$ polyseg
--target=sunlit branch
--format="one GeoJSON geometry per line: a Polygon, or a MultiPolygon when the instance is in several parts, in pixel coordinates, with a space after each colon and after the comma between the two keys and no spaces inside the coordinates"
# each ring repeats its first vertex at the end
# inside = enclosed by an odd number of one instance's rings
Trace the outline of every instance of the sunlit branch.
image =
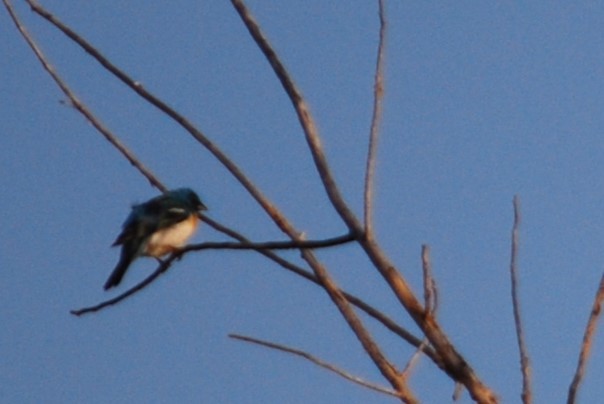
{"type": "Polygon", "coordinates": [[[523,403],[528,404],[532,402],[531,379],[531,366],[522,325],[519,296],[518,293],[518,267],[519,232],[520,220],[521,221],[519,199],[516,195],[513,200],[514,214],[514,219],[512,233],[511,260],[510,265],[511,288],[515,327],[520,356],[521,372],[523,380],[522,395],[523,403]]]}
{"type": "Polygon", "coordinates": [[[603,273],[594,301],[588,322],[585,331],[581,347],[581,349],[575,374],[569,387],[569,391],[567,400],[567,404],[575,404],[579,387],[582,381],[593,342],[593,338],[597,327],[597,323],[602,310],[602,305],[604,302],[604,275],[603,273]]]}
{"type": "Polygon", "coordinates": [[[379,18],[380,22],[379,39],[375,74],[374,79],[373,109],[369,139],[369,144],[367,156],[364,196],[364,229],[367,237],[373,237],[373,199],[375,170],[379,129],[382,113],[382,103],[384,87],[383,83],[384,77],[384,51],[387,25],[384,7],[384,0],[379,0],[379,18]]]}
{"type": "Polygon", "coordinates": [[[426,311],[415,295],[412,289],[374,239],[362,238],[359,242],[372,262],[385,280],[399,301],[405,308],[415,322],[429,340],[432,347],[437,353],[441,359],[442,369],[453,379],[463,384],[475,401],[487,404],[499,403],[498,399],[492,390],[483,383],[465,359],[457,350],[434,317],[430,315],[426,315],[426,311]]]}
{"type": "Polygon", "coordinates": [[[422,260],[423,284],[424,286],[424,305],[428,314],[435,316],[438,309],[438,291],[435,279],[432,274],[432,269],[430,257],[430,247],[427,245],[422,245],[422,252],[421,256],[422,260]]]}
{"type": "Polygon", "coordinates": [[[397,392],[374,383],[369,382],[357,376],[351,374],[321,359],[306,352],[283,345],[247,336],[235,334],[229,334],[229,337],[235,339],[263,346],[269,348],[274,349],[302,357],[323,368],[335,373],[348,380],[373,390],[396,397],[401,397],[397,392]]]}
{"type": "Polygon", "coordinates": [[[288,72],[250,12],[242,0],[231,0],[232,3],[249,32],[271,66],[289,97],[294,107],[318,172],[327,194],[333,206],[353,233],[362,233],[362,229],[355,215],[349,208],[339,191],[328,164],[321,142],[318,130],[305,100],[288,72]]]}

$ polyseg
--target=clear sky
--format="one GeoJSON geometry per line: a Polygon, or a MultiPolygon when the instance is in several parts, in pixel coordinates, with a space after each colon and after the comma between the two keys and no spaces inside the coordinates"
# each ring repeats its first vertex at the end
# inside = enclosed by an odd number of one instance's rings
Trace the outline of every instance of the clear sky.
{"type": "MultiPolygon", "coordinates": [[[[376,185],[376,225],[380,243],[419,293],[421,285],[420,246],[429,243],[441,302],[439,317],[449,336],[486,383],[507,403],[519,402],[521,383],[510,299],[509,268],[513,194],[521,199],[520,294],[533,370],[535,402],[563,402],[575,368],[582,335],[604,264],[604,137],[604,6],[595,2],[538,2],[524,3],[387,1],[389,28],[386,62],[386,89],[376,185]]],[[[0,13],[0,315],[0,402],[12,403],[171,403],[386,403],[394,400],[352,384],[295,357],[228,339],[227,333],[240,333],[300,348],[374,382],[382,379],[323,291],[251,252],[206,251],[189,255],[149,288],[118,306],[77,319],[68,310],[100,302],[137,283],[156,267],[154,260],[142,259],[132,267],[119,290],[104,293],[102,286],[117,260],[119,251],[110,247],[131,205],[158,194],[74,109],[70,109],[1,8],[0,13]]],[[[229,2],[83,2],[58,0],[42,2],[119,66],[191,120],[233,158],[310,239],[344,234],[345,228],[325,198],[289,101],[229,2]]],[[[308,100],[322,135],[325,149],[345,197],[359,216],[362,212],[362,182],[372,102],[372,83],[378,32],[377,1],[249,1],[249,5],[308,100]]],[[[86,104],[170,187],[188,186],[198,191],[209,208],[209,215],[256,240],[282,239],[282,235],[226,171],[180,127],[129,91],[76,46],[17,1],[15,8],[56,68],[86,104]]],[[[318,253],[342,287],[364,298],[416,333],[416,329],[357,247],[349,245],[318,253]]],[[[410,380],[415,393],[425,403],[449,402],[454,384],[424,357],[410,380]]],[[[598,402],[604,395],[604,344],[599,333],[579,398],[584,403],[598,402]]],[[[402,367],[414,351],[373,321],[363,318],[387,353],[402,367]]],[[[202,227],[194,242],[225,240],[219,233],[202,227]]],[[[284,255],[299,263],[296,253],[284,255]]]]}

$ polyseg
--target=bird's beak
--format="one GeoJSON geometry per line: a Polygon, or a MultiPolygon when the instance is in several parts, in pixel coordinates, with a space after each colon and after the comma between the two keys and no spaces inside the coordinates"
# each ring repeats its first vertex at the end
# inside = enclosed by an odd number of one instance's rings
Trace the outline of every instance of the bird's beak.
{"type": "Polygon", "coordinates": [[[197,210],[200,212],[204,211],[208,209],[203,203],[201,203],[197,206],[197,210]]]}

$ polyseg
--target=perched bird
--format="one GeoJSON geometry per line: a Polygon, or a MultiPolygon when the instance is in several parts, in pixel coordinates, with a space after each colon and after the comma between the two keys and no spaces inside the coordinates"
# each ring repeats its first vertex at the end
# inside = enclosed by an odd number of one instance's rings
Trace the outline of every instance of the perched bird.
{"type": "Polygon", "coordinates": [[[207,209],[195,192],[188,188],[180,188],[166,193],[141,204],[133,205],[131,212],[122,226],[122,231],[111,246],[122,245],[120,259],[104,286],[105,290],[118,285],[132,262],[140,256],[149,256],[159,258],[182,247],[194,233],[199,221],[197,213],[207,209]]]}

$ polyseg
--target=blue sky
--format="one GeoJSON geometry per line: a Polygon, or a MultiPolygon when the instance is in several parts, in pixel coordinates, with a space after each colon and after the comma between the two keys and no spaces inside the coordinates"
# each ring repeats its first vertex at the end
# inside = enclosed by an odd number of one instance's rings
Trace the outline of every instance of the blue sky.
{"type": "MultiPolygon", "coordinates": [[[[421,291],[420,246],[429,243],[441,302],[439,317],[449,336],[482,378],[506,402],[518,402],[521,383],[510,299],[509,266],[513,194],[520,196],[522,215],[520,262],[522,310],[533,367],[535,402],[562,402],[573,374],[588,313],[604,266],[603,116],[604,90],[604,6],[594,3],[495,4],[484,2],[388,2],[386,88],[376,183],[376,224],[379,241],[412,285],[421,291]]],[[[0,401],[11,403],[219,402],[223,403],[394,402],[391,398],[357,387],[298,358],[227,339],[227,333],[241,333],[300,348],[372,381],[382,380],[323,291],[251,252],[206,251],[188,256],[148,289],[115,307],[79,319],[68,310],[100,302],[118,293],[101,290],[120,253],[110,247],[130,206],[157,193],[75,110],[60,103],[64,98],[38,63],[2,8],[0,18],[0,144],[0,286],[0,401]]],[[[288,99],[228,2],[146,3],[44,1],[45,5],[146,87],[189,118],[234,159],[308,238],[332,237],[346,230],[326,199],[288,99]]],[[[312,0],[303,2],[249,1],[250,7],[306,97],[320,129],[325,149],[344,195],[357,214],[362,214],[362,182],[372,102],[372,85],[378,27],[376,1],[327,2],[312,0]]],[[[82,99],[169,187],[190,186],[200,193],[212,217],[257,240],[282,239],[282,235],[227,172],[181,128],[132,93],[19,1],[17,12],[59,72],[82,99]]],[[[349,245],[318,253],[342,287],[364,298],[416,333],[416,329],[358,248],[349,245]]],[[[428,361],[422,358],[410,382],[416,394],[425,403],[449,402],[454,385],[428,361]]],[[[596,402],[604,393],[604,351],[599,333],[580,395],[580,402],[596,402]]],[[[370,319],[364,320],[385,351],[402,367],[414,351],[370,319]]],[[[144,278],[156,266],[153,260],[139,260],[129,272],[120,291],[144,278]]],[[[224,240],[224,236],[203,227],[194,241],[224,240]]],[[[287,258],[299,263],[298,255],[287,252],[287,258]]]]}

